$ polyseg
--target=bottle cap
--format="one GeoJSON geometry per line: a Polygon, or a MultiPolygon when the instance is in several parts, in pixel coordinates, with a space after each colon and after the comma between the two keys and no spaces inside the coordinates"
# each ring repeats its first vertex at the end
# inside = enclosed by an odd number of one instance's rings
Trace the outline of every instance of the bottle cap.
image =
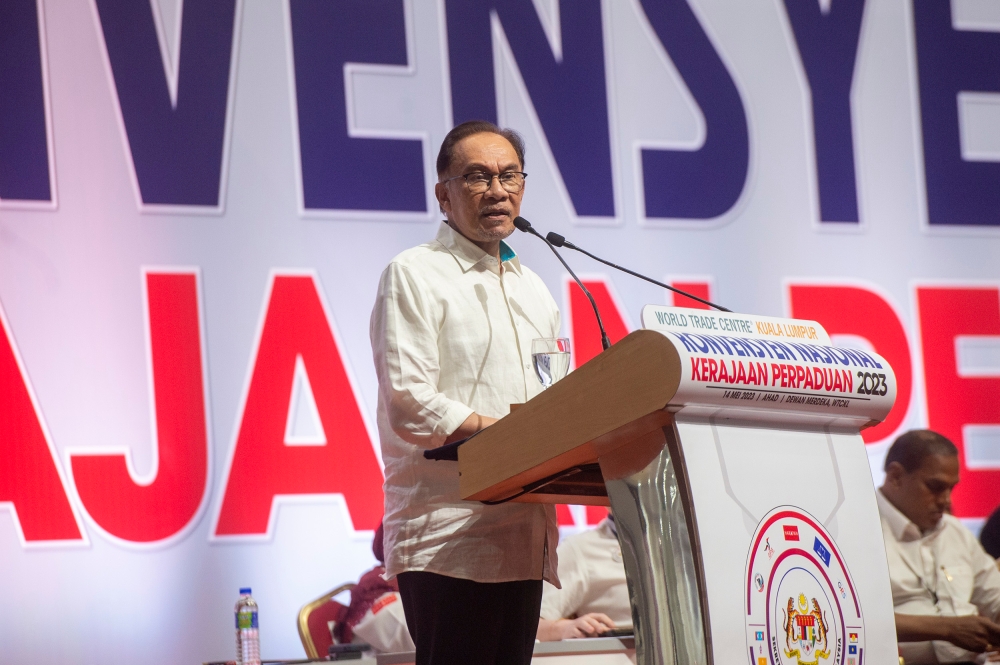
{"type": "Polygon", "coordinates": [[[249,587],[244,587],[239,590],[240,595],[251,595],[251,588],[249,587]]]}

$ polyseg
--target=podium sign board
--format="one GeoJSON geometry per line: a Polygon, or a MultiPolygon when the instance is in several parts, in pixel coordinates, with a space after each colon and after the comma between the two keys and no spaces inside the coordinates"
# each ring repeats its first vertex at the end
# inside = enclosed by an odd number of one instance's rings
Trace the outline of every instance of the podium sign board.
{"type": "Polygon", "coordinates": [[[895,399],[896,380],[887,362],[875,353],[834,347],[825,331],[815,322],[651,306],[643,310],[644,331],[635,332],[461,448],[458,456],[463,497],[482,500],[565,501],[580,493],[589,503],[610,503],[616,517],[632,602],[638,663],[748,663],[752,665],[895,665],[897,656],[891,594],[873,483],[860,430],[885,418],[895,399]]]}
{"type": "Polygon", "coordinates": [[[887,414],[895,399],[895,381],[891,369],[884,359],[870,352],[833,347],[826,332],[818,323],[676,308],[646,306],[641,314],[644,328],[663,332],[675,345],[681,357],[682,371],[681,383],[670,405],[689,414],[715,414],[722,406],[728,419],[740,415],[756,421],[825,423],[862,428],[879,421],[887,414]]]}

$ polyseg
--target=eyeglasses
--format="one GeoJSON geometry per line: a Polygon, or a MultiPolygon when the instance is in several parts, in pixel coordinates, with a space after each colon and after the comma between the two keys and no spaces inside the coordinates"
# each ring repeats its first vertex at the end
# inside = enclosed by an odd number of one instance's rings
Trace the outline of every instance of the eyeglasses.
{"type": "Polygon", "coordinates": [[[441,181],[446,182],[460,178],[464,179],[469,191],[474,194],[484,194],[492,187],[492,182],[494,178],[498,179],[502,188],[509,193],[514,194],[518,193],[523,189],[527,173],[514,171],[508,171],[498,174],[477,171],[466,174],[452,177],[441,181]]]}

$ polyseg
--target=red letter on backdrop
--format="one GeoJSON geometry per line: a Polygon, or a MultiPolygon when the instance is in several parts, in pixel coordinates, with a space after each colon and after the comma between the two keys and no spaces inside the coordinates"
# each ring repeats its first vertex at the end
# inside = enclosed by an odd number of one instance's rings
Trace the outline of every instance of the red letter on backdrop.
{"type": "MultiPolygon", "coordinates": [[[[571,344],[575,368],[597,356],[602,350],[600,334],[590,302],[576,283],[570,280],[567,284],[569,290],[568,299],[571,344]]],[[[604,279],[584,279],[583,282],[591,293],[600,311],[607,334],[612,344],[620,340],[630,332],[624,317],[612,295],[609,285],[604,279]]],[[[607,515],[607,509],[599,506],[587,506],[587,524],[592,525],[597,523],[607,515]]]]}
{"type": "Polygon", "coordinates": [[[903,324],[893,307],[877,292],[858,286],[790,284],[789,291],[792,318],[818,321],[830,335],[847,334],[860,336],[868,341],[876,351],[886,359],[894,371],[897,383],[897,397],[893,408],[881,424],[861,431],[865,443],[879,441],[891,435],[903,422],[911,402],[912,384],[912,366],[909,345],[903,324]]]}
{"type": "Polygon", "coordinates": [[[219,536],[267,534],[274,498],[280,495],[322,494],[343,494],[356,530],[376,529],[383,513],[382,475],[313,276],[274,276],[255,362],[215,534],[219,536]],[[285,446],[285,434],[297,356],[301,357],[307,373],[327,443],[323,445],[285,446]]]}
{"type": "MultiPolygon", "coordinates": [[[[608,509],[602,506],[589,506],[585,506],[586,522],[587,525],[596,525],[608,515],[608,509]]],[[[558,526],[575,526],[576,524],[574,517],[567,504],[556,504],[558,526]]]]}
{"type": "Polygon", "coordinates": [[[587,524],[590,525],[598,524],[602,520],[608,515],[608,509],[602,506],[587,506],[587,524]]]}
{"type": "Polygon", "coordinates": [[[132,542],[147,543],[169,538],[191,524],[203,503],[207,486],[209,457],[201,344],[197,272],[147,272],[145,276],[151,361],[153,377],[156,469],[153,481],[142,485],[131,477],[124,454],[70,453],[73,477],[82,503],[93,520],[110,535],[132,542]]]}
{"type": "Polygon", "coordinates": [[[43,541],[80,541],[82,537],[56,465],[54,451],[44,432],[28,387],[27,379],[17,358],[11,333],[2,309],[0,308],[0,406],[0,505],[9,504],[20,532],[27,543],[43,541]]]}
{"type": "MultiPolygon", "coordinates": [[[[568,281],[568,307],[569,311],[571,347],[574,361],[574,367],[578,367],[599,354],[602,350],[600,333],[591,304],[584,293],[574,281],[568,281]]],[[[606,332],[613,345],[630,332],[605,278],[581,280],[591,293],[600,311],[606,332]]]]}
{"type": "Polygon", "coordinates": [[[959,448],[960,482],[952,493],[954,515],[961,517],[984,517],[990,514],[1000,501],[1000,469],[970,469],[967,465],[966,443],[963,436],[963,425],[1000,425],[1000,377],[959,377],[956,349],[956,336],[994,336],[1000,343],[1000,292],[997,288],[919,287],[917,291],[929,428],[947,437],[959,448]]]}
{"type": "MultiPolygon", "coordinates": [[[[673,280],[670,285],[676,288],[711,302],[710,283],[702,281],[685,281],[673,280]]],[[[712,309],[709,306],[683,295],[674,292],[670,292],[672,306],[706,310],[712,309]]]]}

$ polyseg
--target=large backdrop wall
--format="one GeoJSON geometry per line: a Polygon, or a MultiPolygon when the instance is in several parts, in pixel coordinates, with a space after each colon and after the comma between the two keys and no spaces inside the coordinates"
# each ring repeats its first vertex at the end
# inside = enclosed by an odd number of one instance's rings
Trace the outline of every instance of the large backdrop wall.
{"type": "MultiPolygon", "coordinates": [[[[486,118],[520,130],[527,141],[525,218],[609,259],[694,290],[740,312],[817,319],[843,344],[873,348],[892,362],[900,396],[887,422],[865,432],[876,484],[887,444],[904,429],[928,425],[956,441],[963,466],[953,510],[974,527],[1000,500],[1000,4],[987,0],[2,0],[0,18],[0,663],[192,663],[233,656],[232,608],[239,586],[251,585],[260,603],[264,657],[301,656],[294,618],[300,605],[373,566],[369,541],[382,512],[380,452],[373,423],[377,389],[367,325],[380,272],[395,253],[433,238],[441,218],[432,196],[436,149],[450,126],[471,118],[486,118]]],[[[519,234],[510,244],[554,291],[579,365],[599,350],[590,313],[558,264],[538,240],[519,234]]],[[[588,278],[615,340],[637,325],[642,304],[673,302],[665,292],[574,255],[568,259],[588,278]]],[[[568,529],[595,522],[600,511],[563,508],[559,518],[568,529]]],[[[810,490],[810,463],[793,478],[760,478],[810,490]]]]}

